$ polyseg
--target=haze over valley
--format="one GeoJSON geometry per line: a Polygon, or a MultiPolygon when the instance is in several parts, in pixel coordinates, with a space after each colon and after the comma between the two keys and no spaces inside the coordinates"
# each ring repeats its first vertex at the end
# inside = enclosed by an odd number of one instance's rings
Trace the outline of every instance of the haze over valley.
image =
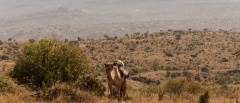
{"type": "Polygon", "coordinates": [[[222,29],[227,30],[240,31],[240,0],[161,0],[86,0],[50,0],[52,1],[44,0],[0,0],[0,33],[1,37],[0,39],[5,40],[9,38],[13,38],[17,40],[39,39],[51,37],[52,35],[56,35],[62,39],[76,39],[78,36],[85,39],[90,38],[90,39],[103,38],[104,33],[113,36],[122,36],[126,34],[130,34],[136,32],[156,32],[163,30],[173,29],[175,30],[182,29],[186,30],[190,28],[193,30],[202,30],[205,28],[212,30],[222,29]]]}

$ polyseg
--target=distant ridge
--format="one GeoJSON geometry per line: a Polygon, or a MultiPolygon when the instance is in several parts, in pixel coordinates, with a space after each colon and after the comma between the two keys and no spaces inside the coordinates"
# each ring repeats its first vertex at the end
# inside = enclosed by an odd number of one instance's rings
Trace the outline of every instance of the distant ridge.
{"type": "Polygon", "coordinates": [[[1,40],[6,40],[9,38],[14,38],[17,40],[27,40],[31,38],[38,39],[49,37],[49,35],[56,35],[62,38],[66,38],[75,40],[77,37],[93,39],[102,38],[104,34],[115,36],[120,36],[137,32],[144,32],[148,31],[153,32],[158,32],[159,30],[176,29],[185,29],[202,30],[205,28],[212,30],[216,30],[220,29],[229,30],[240,31],[240,1],[238,0],[146,0],[74,0],[67,1],[63,0],[22,0],[24,1],[14,0],[9,1],[3,0],[0,3],[0,32],[1,40]]]}

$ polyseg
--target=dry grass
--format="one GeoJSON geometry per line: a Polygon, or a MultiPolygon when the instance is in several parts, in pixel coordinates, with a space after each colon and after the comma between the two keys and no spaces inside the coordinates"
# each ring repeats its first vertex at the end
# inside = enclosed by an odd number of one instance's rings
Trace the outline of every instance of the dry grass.
{"type": "MultiPolygon", "coordinates": [[[[193,94],[185,93],[179,97],[175,100],[169,95],[164,95],[164,99],[159,101],[158,99],[158,95],[156,94],[145,94],[141,92],[137,91],[129,91],[129,95],[131,99],[130,99],[126,101],[121,101],[124,103],[198,103],[199,99],[199,98],[201,94],[193,94]]],[[[217,94],[213,93],[215,94],[210,94],[210,98],[209,102],[212,103],[236,103],[237,99],[239,102],[239,99],[227,98],[223,96],[217,96],[217,94]]],[[[118,101],[116,99],[114,100],[107,99],[106,97],[99,101],[102,103],[118,103],[118,101]]]]}
{"type": "MultiPolygon", "coordinates": [[[[37,103],[35,102],[44,103],[52,102],[55,103],[75,103],[73,102],[80,103],[78,102],[85,103],[118,103],[117,99],[108,99],[107,97],[109,93],[108,92],[107,90],[106,94],[102,98],[98,97],[91,93],[78,90],[75,89],[70,86],[64,84],[60,84],[53,87],[49,92],[54,93],[55,97],[51,100],[47,99],[43,99],[35,98],[37,97],[33,95],[36,93],[29,90],[25,89],[25,91],[12,93],[10,92],[0,92],[0,103],[37,103]]],[[[204,94],[201,92],[194,94],[188,93],[184,93],[176,98],[177,99],[174,99],[174,95],[168,94],[169,93],[164,94],[163,98],[160,102],[158,99],[158,94],[147,92],[139,91],[139,89],[134,88],[130,86],[128,88],[128,93],[129,99],[126,101],[121,101],[124,103],[197,103],[199,99],[200,95],[204,94]]],[[[209,87],[205,87],[206,91],[208,88],[210,91],[210,103],[233,103],[237,101],[235,100],[239,100],[240,94],[240,90],[233,92],[221,93],[220,87],[218,86],[209,85],[209,87]]]]}
{"type": "Polygon", "coordinates": [[[0,93],[0,103],[36,103],[37,100],[35,100],[37,99],[31,96],[33,94],[30,92],[26,92],[26,91],[23,93],[17,93],[13,94],[9,93],[0,93]]]}
{"type": "Polygon", "coordinates": [[[36,101],[36,98],[33,97],[34,92],[29,90],[23,86],[17,84],[10,78],[1,73],[0,76],[0,103],[22,103],[27,102],[32,103],[36,101]]]}

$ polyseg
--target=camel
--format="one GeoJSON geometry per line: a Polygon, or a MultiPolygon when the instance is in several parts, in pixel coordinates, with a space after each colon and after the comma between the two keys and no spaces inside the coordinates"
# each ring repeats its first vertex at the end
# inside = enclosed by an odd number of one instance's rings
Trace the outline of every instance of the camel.
{"type": "Polygon", "coordinates": [[[127,94],[126,92],[127,86],[127,82],[126,80],[128,76],[128,72],[124,67],[124,63],[122,61],[118,60],[112,63],[107,63],[103,64],[105,65],[106,75],[107,73],[107,79],[108,85],[110,92],[109,98],[111,98],[112,97],[114,92],[112,91],[114,91],[113,86],[115,86],[117,90],[118,100],[121,100],[121,97],[124,97],[126,101],[127,94]]]}

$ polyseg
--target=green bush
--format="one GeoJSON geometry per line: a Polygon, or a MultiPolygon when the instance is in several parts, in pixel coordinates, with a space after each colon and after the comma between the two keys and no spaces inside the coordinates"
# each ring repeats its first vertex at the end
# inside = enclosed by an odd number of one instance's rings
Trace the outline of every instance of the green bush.
{"type": "Polygon", "coordinates": [[[222,61],[223,62],[227,62],[230,61],[226,58],[222,58],[221,62],[222,61]]]}
{"type": "Polygon", "coordinates": [[[184,91],[184,87],[185,79],[172,79],[170,80],[166,83],[164,87],[166,92],[171,93],[175,95],[181,95],[184,91]]]}
{"type": "Polygon", "coordinates": [[[19,50],[19,46],[17,45],[11,45],[11,47],[15,50],[19,50]]]}
{"type": "Polygon", "coordinates": [[[97,95],[99,96],[103,96],[105,91],[106,91],[106,89],[102,84],[102,82],[97,79],[93,77],[88,76],[88,77],[79,78],[77,82],[74,83],[74,87],[75,86],[81,89],[81,90],[93,92],[97,95]]]}
{"type": "Polygon", "coordinates": [[[140,70],[136,68],[131,68],[133,69],[129,69],[129,75],[134,75],[140,73],[140,70]]]}
{"type": "Polygon", "coordinates": [[[204,72],[209,72],[209,68],[206,66],[204,67],[202,67],[201,71],[204,72]]]}
{"type": "Polygon", "coordinates": [[[200,92],[202,88],[201,89],[201,85],[200,83],[185,79],[186,78],[178,78],[176,79],[172,79],[167,82],[164,86],[166,92],[173,94],[177,96],[181,95],[184,92],[192,93],[194,94],[200,92]]]}
{"type": "Polygon", "coordinates": [[[181,38],[181,34],[176,34],[178,35],[175,35],[176,40],[180,40],[181,38]]]}
{"type": "Polygon", "coordinates": [[[192,54],[190,55],[192,58],[196,58],[197,56],[197,54],[192,54]]]}
{"type": "Polygon", "coordinates": [[[146,47],[145,47],[144,51],[147,52],[152,52],[154,50],[148,46],[146,47]]]}
{"type": "Polygon", "coordinates": [[[169,52],[165,52],[165,55],[168,57],[173,57],[173,54],[169,52]]]}
{"type": "Polygon", "coordinates": [[[156,71],[160,69],[159,62],[159,61],[155,59],[151,67],[152,70],[156,71]]]}
{"type": "Polygon", "coordinates": [[[186,92],[188,92],[194,94],[199,93],[202,89],[202,88],[200,83],[189,80],[189,82],[188,80],[185,84],[185,88],[186,92]]]}
{"type": "Polygon", "coordinates": [[[165,78],[166,77],[170,77],[171,74],[169,70],[168,72],[167,70],[165,78]]]}
{"type": "Polygon", "coordinates": [[[9,38],[8,41],[12,41],[12,38],[9,38]]]}
{"type": "Polygon", "coordinates": [[[165,96],[165,91],[163,87],[159,87],[158,92],[158,99],[159,101],[163,100],[164,94],[165,96]]]}
{"type": "Polygon", "coordinates": [[[29,43],[34,43],[35,41],[35,39],[29,39],[29,43]]]}
{"type": "Polygon", "coordinates": [[[206,92],[202,95],[199,97],[199,103],[209,103],[209,99],[210,99],[208,92],[209,91],[206,92]]]}
{"type": "Polygon", "coordinates": [[[189,80],[185,78],[175,78],[177,79],[172,79],[168,81],[167,82],[167,83],[162,86],[158,86],[150,85],[146,88],[146,87],[141,89],[141,91],[145,92],[150,93],[158,94],[158,99],[159,101],[163,99],[164,95],[168,93],[168,95],[169,93],[171,97],[176,103],[177,98],[182,95],[182,94],[187,92],[188,93],[197,94],[195,93],[200,93],[202,89],[201,84],[197,82],[190,80],[189,80]]]}
{"type": "Polygon", "coordinates": [[[172,68],[171,66],[166,66],[166,70],[168,71],[173,69],[172,68]]]}
{"type": "Polygon", "coordinates": [[[192,80],[190,79],[194,76],[193,75],[192,73],[187,71],[183,71],[182,73],[184,77],[185,77],[189,80],[192,80]]]}
{"type": "Polygon", "coordinates": [[[55,83],[58,81],[63,82],[72,82],[76,81],[79,77],[83,77],[84,75],[89,69],[87,58],[81,50],[75,46],[69,46],[69,44],[63,42],[57,41],[46,40],[42,40],[38,42],[31,43],[25,46],[22,51],[22,54],[16,62],[16,64],[10,74],[12,77],[17,79],[20,84],[26,84],[36,89],[39,88],[46,87],[50,87],[55,83]]]}
{"type": "Polygon", "coordinates": [[[6,55],[2,55],[1,58],[3,60],[8,60],[9,58],[10,57],[6,55]]]}

